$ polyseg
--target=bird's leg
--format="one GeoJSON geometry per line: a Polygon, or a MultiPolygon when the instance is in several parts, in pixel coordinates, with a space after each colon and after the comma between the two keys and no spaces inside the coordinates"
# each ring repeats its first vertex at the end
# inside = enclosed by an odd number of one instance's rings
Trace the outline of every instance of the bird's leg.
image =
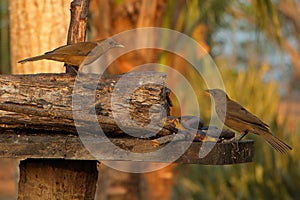
{"type": "Polygon", "coordinates": [[[76,66],[66,64],[64,65],[66,68],[66,73],[68,73],[74,76],[76,76],[78,72],[78,67],[76,66]]]}
{"type": "MultiPolygon", "coordinates": [[[[232,145],[233,147],[232,152],[234,153],[239,151],[239,146],[238,141],[234,141],[233,143],[232,141],[232,145]]],[[[234,155],[234,154],[233,153],[233,155],[234,155]]]]}
{"type": "Polygon", "coordinates": [[[241,141],[248,133],[247,129],[245,132],[244,130],[244,134],[240,137],[238,141],[241,141]]]}

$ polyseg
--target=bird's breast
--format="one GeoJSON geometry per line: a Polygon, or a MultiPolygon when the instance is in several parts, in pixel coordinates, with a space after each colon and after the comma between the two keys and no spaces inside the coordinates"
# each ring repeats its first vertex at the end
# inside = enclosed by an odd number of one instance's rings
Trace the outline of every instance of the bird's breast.
{"type": "Polygon", "coordinates": [[[252,130],[251,126],[248,125],[240,121],[232,119],[228,117],[226,117],[225,120],[224,124],[229,127],[239,132],[240,132],[250,131],[251,133],[251,128],[252,130]]]}

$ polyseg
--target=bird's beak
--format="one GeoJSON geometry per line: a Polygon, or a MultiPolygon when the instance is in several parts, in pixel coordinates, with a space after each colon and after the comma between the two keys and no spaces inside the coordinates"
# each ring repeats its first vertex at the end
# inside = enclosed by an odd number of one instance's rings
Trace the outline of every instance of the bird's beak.
{"type": "Polygon", "coordinates": [[[124,48],[125,46],[121,44],[116,44],[115,47],[118,48],[124,48]]]}
{"type": "Polygon", "coordinates": [[[208,89],[203,91],[206,93],[203,93],[207,96],[210,96],[210,90],[208,89]]]}

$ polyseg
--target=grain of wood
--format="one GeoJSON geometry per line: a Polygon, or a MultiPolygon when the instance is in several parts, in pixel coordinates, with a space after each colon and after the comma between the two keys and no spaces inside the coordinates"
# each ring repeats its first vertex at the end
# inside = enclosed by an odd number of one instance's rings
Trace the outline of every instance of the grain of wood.
{"type": "Polygon", "coordinates": [[[84,161],[72,160],[32,159],[20,161],[20,178],[18,199],[22,200],[33,199],[78,199],[82,200],[87,199],[94,199],[94,195],[96,190],[96,184],[98,175],[96,166],[97,166],[96,161],[84,161]]]}

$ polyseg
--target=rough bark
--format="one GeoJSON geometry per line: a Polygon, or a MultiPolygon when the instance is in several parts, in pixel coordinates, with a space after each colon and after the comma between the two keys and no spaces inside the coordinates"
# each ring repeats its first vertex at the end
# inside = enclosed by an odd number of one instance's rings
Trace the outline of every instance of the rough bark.
{"type": "Polygon", "coordinates": [[[10,22],[11,59],[12,72],[18,74],[31,73],[54,72],[56,73],[65,71],[62,64],[57,62],[49,61],[32,62],[24,64],[17,64],[17,61],[26,58],[42,54],[66,43],[66,39],[69,20],[69,2],[64,0],[49,0],[45,1],[35,0],[10,0],[9,4],[10,22]]]}
{"type": "MultiPolygon", "coordinates": [[[[68,34],[67,44],[72,44],[80,42],[84,42],[86,39],[86,30],[88,19],[89,10],[89,6],[90,0],[73,0],[71,3],[71,16],[68,34]]],[[[75,74],[77,73],[73,70],[75,69],[78,70],[78,66],[70,66],[66,65],[66,73],[75,74]]]]}
{"type": "Polygon", "coordinates": [[[71,44],[80,42],[84,42],[86,38],[86,28],[88,19],[89,5],[89,0],[73,0],[71,4],[71,19],[68,34],[68,40],[67,44],[71,44]]]}
{"type": "Polygon", "coordinates": [[[0,77],[0,108],[1,112],[0,119],[0,127],[8,129],[25,129],[49,131],[58,131],[68,133],[76,133],[73,118],[73,112],[77,112],[79,117],[77,117],[77,128],[85,127],[86,130],[94,131],[93,117],[97,114],[99,122],[104,132],[116,134],[123,132],[116,123],[115,117],[117,117],[123,128],[132,131],[137,131],[145,130],[144,126],[149,125],[155,128],[163,117],[161,110],[163,107],[166,111],[165,115],[169,115],[169,109],[164,85],[165,75],[160,73],[136,73],[126,77],[126,83],[122,84],[117,84],[119,80],[123,80],[122,76],[120,75],[102,77],[99,83],[97,75],[84,75],[77,79],[77,89],[74,93],[74,83],[75,77],[66,74],[38,75],[6,75],[0,77]],[[78,104],[77,108],[72,97],[76,95],[78,104]],[[97,87],[96,96],[92,87],[97,87]],[[111,99],[114,93],[114,103],[111,99]]]}

